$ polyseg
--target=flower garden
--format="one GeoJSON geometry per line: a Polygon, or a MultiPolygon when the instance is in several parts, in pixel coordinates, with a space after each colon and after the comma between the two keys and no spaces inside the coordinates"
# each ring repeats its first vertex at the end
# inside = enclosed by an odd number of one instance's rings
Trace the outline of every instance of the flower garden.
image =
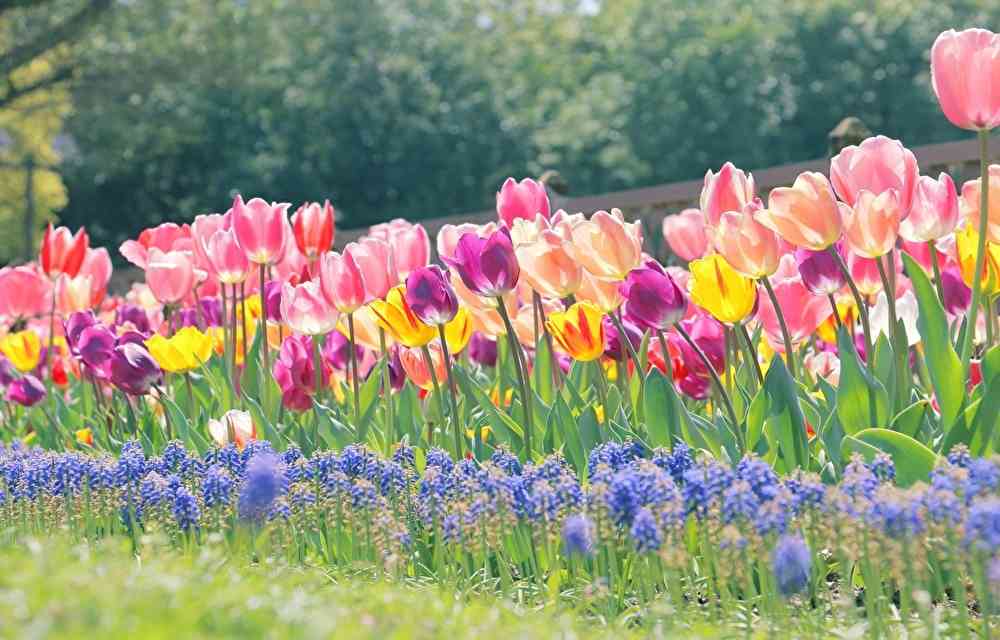
{"type": "MultiPolygon", "coordinates": [[[[123,296],[109,295],[110,253],[90,246],[87,231],[48,226],[36,262],[0,269],[0,530],[6,550],[43,549],[67,562],[104,554],[124,572],[135,558],[165,573],[225,565],[262,591],[300,588],[309,570],[337,578],[340,598],[389,598],[459,601],[471,611],[500,611],[509,625],[541,615],[535,634],[597,634],[604,626],[634,634],[919,637],[991,637],[1000,627],[1000,169],[988,156],[990,131],[1000,125],[1000,35],[979,29],[940,34],[931,51],[932,84],[945,117],[981,141],[980,177],[958,185],[949,174],[925,176],[904,142],[876,135],[833,156],[827,173],[804,172],[789,186],[758,194],[752,175],[728,163],[706,174],[699,206],[663,220],[663,238],[674,254],[668,265],[648,257],[641,227],[618,211],[554,212],[543,184],[509,178],[497,193],[495,223],[446,225],[433,240],[420,224],[392,220],[336,252],[332,204],[290,204],[237,196],[227,211],[148,229],[118,249],[145,277],[123,296]]],[[[450,613],[429,635],[467,626],[472,613],[450,613]]],[[[332,632],[317,618],[298,631],[308,637],[332,632]]],[[[0,610],[15,620],[14,605],[0,597],[0,610]]]]}

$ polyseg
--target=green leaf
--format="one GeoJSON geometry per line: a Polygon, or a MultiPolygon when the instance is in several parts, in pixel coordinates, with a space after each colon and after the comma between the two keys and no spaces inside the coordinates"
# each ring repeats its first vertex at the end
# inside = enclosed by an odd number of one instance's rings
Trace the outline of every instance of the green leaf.
{"type": "Polygon", "coordinates": [[[761,389],[751,402],[747,417],[747,450],[751,452],[755,450],[763,433],[764,423],[767,416],[768,406],[766,390],[761,389]]]}
{"type": "Polygon", "coordinates": [[[841,365],[841,371],[837,396],[837,414],[842,427],[848,435],[853,435],[865,428],[889,423],[889,400],[885,387],[864,368],[851,340],[842,326],[838,333],[838,349],[841,365]]]}
{"type": "Polygon", "coordinates": [[[767,416],[764,426],[764,432],[771,448],[779,451],[787,469],[808,468],[809,458],[805,421],[796,390],[795,382],[791,377],[782,359],[775,355],[770,363],[763,388],[767,398],[767,416]]]}
{"type": "Polygon", "coordinates": [[[845,436],[842,447],[847,458],[853,452],[860,453],[869,462],[876,452],[884,452],[892,458],[896,469],[896,482],[901,486],[908,486],[920,481],[926,481],[937,462],[937,455],[930,449],[913,438],[902,433],[882,428],[863,429],[852,436],[845,436]]]}
{"type": "Polygon", "coordinates": [[[499,410],[477,384],[469,376],[463,368],[456,367],[454,373],[457,380],[466,395],[474,399],[483,411],[494,434],[502,441],[507,443],[516,451],[520,451],[523,447],[523,429],[504,411],[499,410]]]}
{"type": "Polygon", "coordinates": [[[671,448],[680,440],[685,428],[687,413],[671,382],[659,369],[653,368],[646,378],[643,397],[643,405],[649,443],[655,447],[665,446],[671,448]]]}
{"type": "Polygon", "coordinates": [[[921,337],[929,373],[941,411],[942,424],[945,431],[949,430],[958,418],[964,402],[964,380],[961,363],[949,338],[949,329],[943,308],[935,290],[922,268],[908,255],[903,252],[902,257],[913,286],[919,307],[918,328],[921,337]]]}
{"type": "Polygon", "coordinates": [[[921,426],[930,403],[925,399],[913,403],[894,417],[890,426],[894,430],[910,436],[915,437],[921,426]]]}
{"type": "Polygon", "coordinates": [[[974,456],[985,456],[992,452],[994,436],[1000,416],[1000,346],[995,346],[986,353],[981,362],[983,396],[978,409],[972,421],[970,449],[974,456]]]}
{"type": "Polygon", "coordinates": [[[553,356],[548,346],[548,342],[543,337],[538,342],[535,353],[535,359],[533,365],[533,389],[545,404],[551,405],[556,392],[553,376],[555,367],[553,356]]]}

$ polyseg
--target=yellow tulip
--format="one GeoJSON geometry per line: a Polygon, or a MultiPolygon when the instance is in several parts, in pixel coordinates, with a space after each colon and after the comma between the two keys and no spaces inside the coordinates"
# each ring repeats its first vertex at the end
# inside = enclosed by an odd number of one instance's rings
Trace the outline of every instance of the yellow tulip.
{"type": "Polygon", "coordinates": [[[0,350],[20,372],[27,372],[36,368],[40,361],[41,355],[41,340],[33,330],[24,330],[19,332],[4,336],[0,342],[0,350]]]}
{"type": "Polygon", "coordinates": [[[213,351],[213,339],[211,335],[203,333],[195,327],[184,327],[169,338],[156,334],[145,341],[150,353],[164,371],[175,373],[185,373],[197,368],[209,360],[213,351]]]}
{"type": "MultiPolygon", "coordinates": [[[[979,234],[972,225],[967,225],[955,234],[960,267],[963,279],[968,286],[973,287],[979,238],[979,234]]],[[[1000,293],[1000,244],[987,241],[986,250],[982,274],[982,290],[985,295],[992,296],[1000,293]]]]}
{"type": "Polygon", "coordinates": [[[405,289],[403,285],[398,285],[389,291],[385,300],[375,300],[371,302],[370,307],[379,325],[395,340],[405,346],[413,348],[425,346],[438,335],[436,328],[423,323],[416,316],[405,300],[405,289]]]}
{"type": "Polygon", "coordinates": [[[577,302],[565,311],[550,314],[545,323],[548,331],[563,350],[575,360],[586,362],[599,358],[604,353],[604,340],[603,313],[599,307],[589,302],[577,302]]]}
{"type": "Polygon", "coordinates": [[[445,325],[445,336],[449,351],[453,357],[458,355],[468,344],[471,338],[473,331],[473,324],[471,315],[466,308],[460,307],[454,318],[445,325]]]}
{"type": "MultiPolygon", "coordinates": [[[[817,335],[820,339],[829,344],[837,345],[837,320],[831,311],[830,315],[817,329],[817,335]]],[[[837,301],[837,313],[841,321],[847,326],[853,326],[857,312],[857,306],[852,302],[848,303],[844,303],[837,301]]]]}
{"type": "Polygon", "coordinates": [[[707,311],[720,322],[734,324],[743,320],[753,312],[757,298],[757,287],[755,281],[740,274],[721,255],[713,254],[689,263],[690,272],[689,291],[692,302],[707,311]]]}
{"type": "Polygon", "coordinates": [[[77,443],[90,447],[92,447],[94,443],[94,439],[92,430],[88,428],[85,428],[75,431],[75,438],[77,443]]]}

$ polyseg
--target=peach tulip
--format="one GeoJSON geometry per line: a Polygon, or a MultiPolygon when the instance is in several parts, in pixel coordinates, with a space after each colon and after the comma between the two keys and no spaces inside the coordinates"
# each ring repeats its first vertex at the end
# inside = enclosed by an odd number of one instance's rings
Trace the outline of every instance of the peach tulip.
{"type": "MultiPolygon", "coordinates": [[[[519,342],[526,347],[534,349],[536,345],[536,339],[541,335],[542,325],[542,316],[537,316],[533,304],[523,304],[512,318],[512,323],[519,342]],[[538,322],[537,328],[535,324],[536,317],[538,322]]],[[[559,312],[563,311],[563,305],[555,300],[543,300],[542,307],[546,317],[559,312]]]]}
{"type": "Polygon", "coordinates": [[[858,195],[854,207],[843,207],[844,236],[850,249],[860,256],[870,258],[878,258],[892,250],[896,242],[902,214],[902,206],[895,190],[889,190],[877,195],[863,189],[858,195]]]}
{"type": "Polygon", "coordinates": [[[620,283],[612,281],[601,280],[584,270],[582,274],[581,283],[576,295],[579,300],[593,303],[605,313],[609,313],[619,308],[624,301],[620,289],[620,283]]]}
{"type": "Polygon", "coordinates": [[[938,36],[931,49],[931,66],[932,86],[946,117],[957,127],[969,130],[989,130],[1000,126],[1000,35],[984,29],[975,28],[959,32],[949,29],[938,36]]]}
{"type": "Polygon", "coordinates": [[[937,180],[927,176],[921,176],[918,181],[909,215],[900,224],[899,235],[909,242],[922,243],[940,239],[954,231],[958,225],[960,212],[956,189],[953,179],[946,173],[941,173],[937,180]]]}
{"type": "Polygon", "coordinates": [[[753,205],[740,212],[726,212],[721,215],[718,224],[712,231],[712,242],[715,248],[735,270],[750,278],[757,279],[771,275],[777,270],[782,253],[779,239],[775,233],[756,220],[753,205]]]}
{"type": "Polygon", "coordinates": [[[232,226],[238,243],[246,254],[249,261],[258,265],[273,265],[283,257],[287,241],[287,210],[290,205],[286,203],[270,203],[260,198],[253,198],[245,203],[240,195],[236,195],[231,211],[232,226]]]}
{"type": "Polygon", "coordinates": [[[280,309],[283,321],[297,333],[312,336],[325,334],[335,329],[337,325],[337,312],[327,300],[322,291],[318,282],[310,281],[297,285],[293,285],[287,282],[283,284],[280,309]]]}
{"type": "Polygon", "coordinates": [[[189,252],[174,251],[164,252],[154,246],[149,250],[146,271],[146,281],[152,293],[161,304],[168,305],[178,304],[191,292],[194,285],[195,277],[192,256],[189,252]]]}
{"type": "MultiPolygon", "coordinates": [[[[988,182],[989,186],[988,199],[988,213],[987,238],[989,242],[1000,243],[1000,164],[991,164],[988,169],[988,182]]],[[[981,188],[982,178],[968,181],[963,184],[959,210],[968,222],[978,228],[979,223],[981,188]]]]}
{"type": "Polygon", "coordinates": [[[232,230],[220,229],[213,234],[208,241],[207,248],[207,255],[211,268],[220,283],[232,285],[242,283],[247,279],[250,269],[250,263],[245,254],[237,242],[235,234],[232,230]]]}
{"type": "Polygon", "coordinates": [[[769,197],[769,207],[757,213],[756,220],[776,233],[786,241],[796,246],[817,251],[825,249],[839,239],[842,227],[841,213],[830,182],[823,174],[816,172],[804,172],[797,177],[792,187],[782,187],[772,190],[769,197]]]}
{"type": "MultiPolygon", "coordinates": [[[[575,293],[581,287],[582,269],[580,265],[570,254],[566,243],[558,233],[545,229],[532,241],[515,246],[515,253],[521,269],[521,275],[530,287],[543,298],[564,298],[575,293]]],[[[515,224],[524,220],[518,219],[515,224]]]]}
{"type": "Polygon", "coordinates": [[[596,212],[590,219],[579,223],[572,227],[570,250],[571,254],[582,267],[598,278],[607,280],[622,281],[632,269],[639,267],[642,263],[642,231],[640,222],[626,223],[620,209],[613,209],[610,213],[603,211],[596,212]]]}
{"type": "Polygon", "coordinates": [[[365,282],[367,300],[383,299],[393,287],[399,283],[399,276],[395,264],[395,258],[392,247],[384,240],[372,237],[365,237],[354,243],[348,244],[344,251],[351,254],[361,271],[365,282]]]}
{"type": "Polygon", "coordinates": [[[875,136],[866,139],[859,145],[846,147],[831,160],[831,182],[837,194],[850,206],[855,207],[863,191],[879,196],[889,191],[895,191],[902,217],[906,218],[910,209],[919,177],[917,162],[913,153],[902,145],[900,141],[883,136],[875,136]]]}
{"type": "Polygon", "coordinates": [[[757,199],[754,180],[752,175],[737,168],[731,163],[727,162],[720,169],[718,173],[714,173],[710,170],[706,173],[700,197],[700,209],[706,220],[708,226],[716,226],[721,214],[727,211],[740,211],[747,205],[752,203],[757,199]]]}
{"type": "Polygon", "coordinates": [[[704,215],[697,209],[686,209],[677,214],[668,216],[663,219],[662,226],[663,236],[671,251],[684,261],[691,261],[703,257],[709,249],[709,240],[706,231],[704,215]]]}
{"type": "Polygon", "coordinates": [[[428,391],[434,389],[434,378],[441,385],[447,377],[447,371],[440,342],[435,341],[427,345],[434,372],[433,378],[422,348],[401,347],[399,351],[400,362],[409,380],[418,387],[428,391]]]}
{"type": "Polygon", "coordinates": [[[322,290],[328,301],[341,313],[353,313],[366,302],[365,281],[360,268],[353,255],[356,245],[352,243],[342,253],[330,252],[324,254],[320,257],[319,268],[319,279],[322,290]]]}

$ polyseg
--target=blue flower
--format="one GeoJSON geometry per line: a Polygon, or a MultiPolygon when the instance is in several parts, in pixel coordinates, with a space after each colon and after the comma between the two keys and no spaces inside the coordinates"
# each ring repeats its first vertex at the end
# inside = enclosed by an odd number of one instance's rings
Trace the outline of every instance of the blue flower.
{"type": "Polygon", "coordinates": [[[993,497],[976,501],[970,508],[965,529],[965,539],[967,543],[980,550],[993,552],[1000,548],[1000,498],[993,497]]]}
{"type": "Polygon", "coordinates": [[[638,552],[652,552],[658,550],[662,544],[662,536],[652,512],[648,508],[642,507],[635,515],[630,531],[630,535],[638,552]]]}
{"type": "Polygon", "coordinates": [[[286,487],[283,465],[278,457],[271,453],[263,452],[256,455],[249,460],[239,498],[239,514],[243,519],[260,521],[268,514],[273,503],[284,494],[286,487]]]}
{"type": "Polygon", "coordinates": [[[812,558],[809,548],[801,536],[795,535],[784,535],[778,541],[773,551],[772,560],[772,566],[778,589],[783,596],[789,596],[802,591],[810,580],[812,558]]]}
{"type": "Polygon", "coordinates": [[[562,535],[564,549],[567,556],[577,555],[588,556],[592,553],[594,542],[594,523],[584,514],[580,513],[566,518],[563,524],[562,535]]]}
{"type": "Polygon", "coordinates": [[[197,527],[200,516],[200,510],[195,497],[187,488],[182,486],[176,489],[173,498],[173,514],[178,525],[184,532],[197,527]]]}

